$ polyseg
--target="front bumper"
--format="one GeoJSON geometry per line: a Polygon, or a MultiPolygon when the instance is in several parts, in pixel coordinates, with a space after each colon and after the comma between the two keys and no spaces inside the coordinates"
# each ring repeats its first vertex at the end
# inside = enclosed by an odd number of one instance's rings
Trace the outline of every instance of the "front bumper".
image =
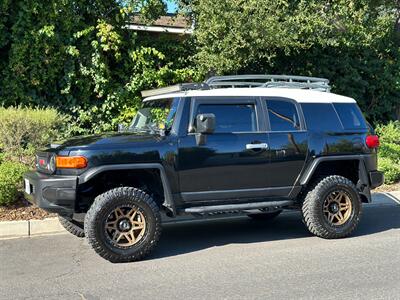
{"type": "Polygon", "coordinates": [[[369,174],[371,186],[369,187],[374,188],[375,188],[382,185],[384,181],[384,176],[383,172],[377,171],[370,171],[369,174]]]}
{"type": "Polygon", "coordinates": [[[77,181],[77,176],[67,176],[49,175],[33,171],[24,174],[24,192],[25,196],[28,201],[49,212],[56,213],[65,216],[72,216],[75,208],[77,181]]]}

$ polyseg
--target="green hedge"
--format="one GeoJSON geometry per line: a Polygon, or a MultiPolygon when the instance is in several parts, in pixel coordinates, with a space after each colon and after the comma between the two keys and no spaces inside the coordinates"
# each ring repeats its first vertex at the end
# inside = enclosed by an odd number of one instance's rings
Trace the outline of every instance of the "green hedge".
{"type": "Polygon", "coordinates": [[[17,162],[7,161],[9,162],[3,162],[0,166],[0,205],[7,205],[13,203],[17,198],[18,192],[22,185],[22,178],[24,173],[28,170],[27,166],[21,163],[17,162]]]}
{"type": "Polygon", "coordinates": [[[39,149],[49,144],[52,140],[63,136],[63,127],[65,124],[65,117],[53,109],[9,108],[4,108],[0,107],[0,205],[7,205],[13,203],[17,198],[19,189],[22,187],[22,175],[33,165],[34,157],[34,153],[39,149]]]}
{"type": "Polygon", "coordinates": [[[0,156],[4,156],[9,157],[14,160],[24,160],[24,157],[29,157],[39,148],[43,147],[54,139],[58,137],[64,126],[66,119],[54,109],[12,108],[14,107],[4,108],[0,107],[0,153],[3,152],[0,156]]]}
{"type": "Polygon", "coordinates": [[[163,34],[159,37],[127,29],[125,25],[139,11],[145,18],[157,18],[162,12],[162,0],[142,1],[115,1],[95,0],[91,2],[70,0],[61,1],[55,0],[44,1],[40,0],[4,0],[0,7],[0,104],[6,107],[18,105],[37,107],[55,107],[65,114],[71,116],[68,129],[69,134],[78,135],[115,130],[118,123],[127,122],[141,104],[140,90],[193,80],[193,71],[189,70],[187,56],[195,50],[195,46],[187,45],[189,41],[177,35],[163,34]]]}
{"type": "Polygon", "coordinates": [[[385,173],[385,183],[388,184],[394,183],[400,181],[400,121],[393,121],[385,125],[378,125],[376,128],[376,132],[380,138],[381,146],[378,151],[378,168],[385,173]]]}

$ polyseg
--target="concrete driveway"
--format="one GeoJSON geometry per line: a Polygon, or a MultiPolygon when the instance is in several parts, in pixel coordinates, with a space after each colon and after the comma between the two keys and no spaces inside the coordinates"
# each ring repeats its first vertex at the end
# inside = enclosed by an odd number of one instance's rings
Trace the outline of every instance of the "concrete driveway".
{"type": "Polygon", "coordinates": [[[324,299],[400,299],[400,204],[384,194],[375,199],[375,204],[365,205],[362,221],[358,229],[351,238],[339,240],[324,240],[310,235],[302,224],[300,213],[286,212],[272,222],[256,222],[244,217],[170,224],[165,225],[163,235],[158,248],[146,261],[123,264],[112,264],[98,257],[89,247],[84,239],[79,239],[67,234],[0,241],[0,299],[265,299],[269,298],[324,299]]]}

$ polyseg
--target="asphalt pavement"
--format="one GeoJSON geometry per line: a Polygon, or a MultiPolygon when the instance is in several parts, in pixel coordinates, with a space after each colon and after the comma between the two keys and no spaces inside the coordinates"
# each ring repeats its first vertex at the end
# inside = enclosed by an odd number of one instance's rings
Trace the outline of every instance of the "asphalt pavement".
{"type": "Polygon", "coordinates": [[[66,234],[4,240],[0,240],[0,299],[289,299],[400,299],[400,203],[388,198],[364,206],[364,213],[360,225],[352,237],[338,240],[323,240],[308,233],[301,220],[301,214],[294,212],[284,213],[272,222],[257,222],[245,217],[231,217],[225,219],[190,221],[173,224],[166,224],[158,247],[147,260],[135,263],[113,264],[98,257],[90,248],[85,240],[66,234]]]}

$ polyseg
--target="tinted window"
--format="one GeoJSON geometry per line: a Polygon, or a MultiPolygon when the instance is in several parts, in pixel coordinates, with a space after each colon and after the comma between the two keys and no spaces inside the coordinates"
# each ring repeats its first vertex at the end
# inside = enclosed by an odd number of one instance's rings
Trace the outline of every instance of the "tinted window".
{"type": "Polygon", "coordinates": [[[301,105],[305,119],[308,130],[321,131],[341,131],[342,127],[336,112],[331,104],[315,103],[307,103],[301,105]]]}
{"type": "Polygon", "coordinates": [[[295,105],[292,103],[287,101],[271,100],[267,100],[267,106],[269,118],[270,123],[272,131],[291,131],[300,129],[299,123],[299,119],[295,105]]]}
{"type": "Polygon", "coordinates": [[[354,103],[335,103],[334,106],[340,118],[345,129],[354,129],[367,128],[367,126],[360,110],[358,106],[354,103]]]}
{"type": "Polygon", "coordinates": [[[257,125],[255,107],[253,104],[199,104],[196,115],[199,114],[213,113],[216,118],[216,127],[215,132],[242,132],[257,131],[257,125]]]}

